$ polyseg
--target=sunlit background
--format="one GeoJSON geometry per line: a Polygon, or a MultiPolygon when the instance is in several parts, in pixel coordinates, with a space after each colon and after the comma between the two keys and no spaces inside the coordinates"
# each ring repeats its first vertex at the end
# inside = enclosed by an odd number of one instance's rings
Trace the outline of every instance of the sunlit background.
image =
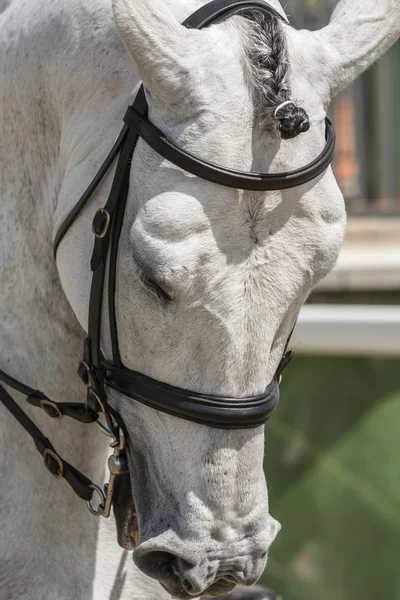
{"type": "MultiPolygon", "coordinates": [[[[400,44],[398,44],[349,90],[335,100],[330,111],[337,130],[338,140],[334,170],[346,200],[349,218],[346,242],[336,268],[315,291],[302,311],[293,342],[298,356],[285,373],[280,406],[267,428],[265,465],[270,494],[271,512],[284,526],[272,548],[263,582],[285,600],[400,600],[400,467],[399,452],[400,430],[400,44]]],[[[337,0],[286,0],[285,6],[294,26],[316,29],[326,24],[337,0]]]]}

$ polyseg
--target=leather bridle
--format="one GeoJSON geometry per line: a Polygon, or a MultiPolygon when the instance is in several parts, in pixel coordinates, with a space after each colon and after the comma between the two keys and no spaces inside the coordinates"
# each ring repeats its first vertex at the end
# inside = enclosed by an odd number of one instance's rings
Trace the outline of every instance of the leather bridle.
{"type": "MultiPolygon", "coordinates": [[[[4,388],[0,385],[0,399],[32,437],[50,472],[58,478],[65,478],[78,496],[86,500],[91,513],[109,517],[115,476],[127,472],[123,422],[107,401],[106,387],[112,388],[134,400],[171,415],[211,427],[226,429],[244,429],[258,427],[267,421],[278,402],[281,373],[293,356],[293,352],[285,352],[272,381],[261,395],[245,398],[220,397],[179,388],[154,380],[123,365],[119,350],[115,301],[116,273],[119,241],[128,193],[131,161],[139,136],[161,156],[181,168],[200,178],[231,188],[268,191],[285,189],[305,184],[324,172],[332,161],[335,144],[335,131],[330,121],[326,118],[326,144],[320,155],[305,167],[289,172],[276,174],[248,173],[228,169],[200,159],[178,147],[148,119],[148,108],[143,85],[124,115],[125,124],[114,145],[95,177],[60,227],[54,242],[54,256],[60,243],[118,156],[115,174],[106,204],[95,212],[92,228],[95,238],[91,262],[92,278],[89,305],[88,334],[84,344],[84,353],[78,372],[87,386],[87,403],[58,403],[51,400],[44,394],[25,385],[0,370],[0,381],[24,394],[31,405],[41,407],[51,418],[60,418],[65,415],[84,423],[97,422],[105,433],[113,438],[111,445],[115,453],[109,458],[110,479],[104,491],[61,458],[49,441],[22,410],[4,388]],[[106,359],[101,352],[100,341],[103,299],[106,283],[108,298],[108,314],[113,360],[106,359]],[[91,506],[93,492],[99,493],[100,503],[96,509],[91,506]],[[106,417],[107,428],[98,419],[100,413],[106,417]]],[[[182,25],[199,29],[250,9],[265,11],[286,22],[276,10],[263,0],[214,0],[195,12],[182,25]]]]}

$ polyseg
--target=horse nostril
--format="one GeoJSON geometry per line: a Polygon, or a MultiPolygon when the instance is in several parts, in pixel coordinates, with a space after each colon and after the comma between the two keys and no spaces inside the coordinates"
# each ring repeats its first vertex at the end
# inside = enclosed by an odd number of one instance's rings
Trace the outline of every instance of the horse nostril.
{"type": "Polygon", "coordinates": [[[185,578],[182,582],[182,586],[184,587],[185,591],[191,594],[193,590],[193,586],[189,580],[185,578]]]}
{"type": "Polygon", "coordinates": [[[162,582],[166,582],[176,578],[175,569],[177,557],[169,552],[161,551],[153,551],[145,554],[135,561],[137,565],[145,574],[162,582]]]}
{"type": "Polygon", "coordinates": [[[134,554],[134,560],[137,567],[148,576],[157,580],[171,593],[175,591],[184,591],[191,596],[199,596],[202,591],[206,588],[206,583],[196,574],[195,563],[191,562],[166,551],[155,550],[134,554]]]}

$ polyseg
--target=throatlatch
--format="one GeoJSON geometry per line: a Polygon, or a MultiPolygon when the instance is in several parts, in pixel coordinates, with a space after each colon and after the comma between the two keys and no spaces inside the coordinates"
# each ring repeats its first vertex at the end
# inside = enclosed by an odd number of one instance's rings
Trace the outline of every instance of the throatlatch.
{"type": "MultiPolygon", "coordinates": [[[[130,164],[139,136],[159,154],[177,166],[197,176],[220,185],[247,190],[281,190],[301,185],[314,179],[326,169],[332,160],[335,146],[335,133],[332,124],[326,118],[326,144],[320,155],[308,165],[294,171],[277,174],[249,173],[231,170],[200,159],[175,145],[148,118],[148,107],[143,86],[139,90],[132,106],[128,107],[121,132],[97,174],[61,226],[55,238],[54,255],[62,240],[118,156],[113,183],[105,206],[96,210],[92,228],[95,239],[91,261],[92,279],[89,304],[88,334],[84,346],[84,354],[78,372],[88,388],[86,404],[54,402],[42,393],[23,384],[0,371],[0,381],[25,395],[29,404],[43,409],[49,417],[59,419],[66,416],[84,423],[96,422],[104,433],[111,438],[113,453],[108,462],[110,477],[103,490],[61,458],[52,445],[0,384],[0,400],[32,437],[49,471],[58,479],[64,478],[79,497],[85,500],[92,514],[109,517],[116,476],[129,472],[126,457],[124,426],[119,416],[107,402],[106,386],[155,409],[199,424],[222,429],[245,429],[257,427],[265,423],[278,403],[281,374],[293,356],[293,352],[285,351],[274,377],[263,394],[247,398],[233,398],[202,394],[168,385],[126,368],[122,363],[119,351],[115,301],[115,294],[118,245],[124,217],[129,185],[130,164]],[[102,310],[107,264],[108,276],[107,286],[112,354],[112,360],[108,360],[102,355],[100,341],[102,310]],[[96,509],[91,502],[95,492],[100,496],[100,503],[96,509]],[[101,413],[105,416],[107,427],[98,419],[101,413]]],[[[262,0],[214,0],[193,13],[182,25],[199,29],[250,9],[265,11],[286,22],[274,8],[262,0]]]]}

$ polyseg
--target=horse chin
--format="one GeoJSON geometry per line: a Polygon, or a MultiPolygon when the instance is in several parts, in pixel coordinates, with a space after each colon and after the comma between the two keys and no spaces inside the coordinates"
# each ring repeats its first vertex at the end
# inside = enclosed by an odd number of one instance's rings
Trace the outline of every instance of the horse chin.
{"type": "Polygon", "coordinates": [[[139,531],[138,520],[133,499],[129,473],[123,475],[119,475],[116,479],[114,490],[113,503],[113,507],[117,530],[117,537],[119,545],[126,550],[132,550],[137,546],[139,539],[139,531]]]}

